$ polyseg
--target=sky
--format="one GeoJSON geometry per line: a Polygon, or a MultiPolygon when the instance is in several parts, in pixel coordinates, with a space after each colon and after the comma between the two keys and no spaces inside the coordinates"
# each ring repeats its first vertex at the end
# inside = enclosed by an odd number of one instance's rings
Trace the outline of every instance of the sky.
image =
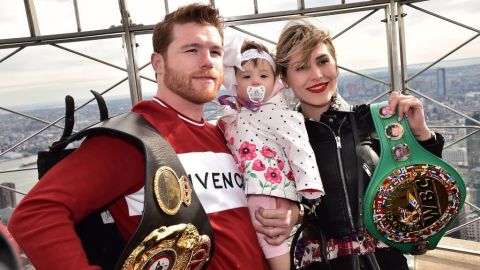
{"type": "MultiPolygon", "coordinates": [[[[93,89],[100,92],[110,87],[128,75],[123,71],[109,67],[49,45],[27,47],[12,57],[0,63],[0,107],[12,108],[33,104],[61,103],[66,94],[70,94],[79,99],[90,97],[89,90],[93,89]]],[[[406,6],[405,24],[407,63],[411,64],[432,62],[472,37],[475,32],[449,23],[406,6]]],[[[380,10],[335,40],[338,63],[351,69],[362,70],[386,67],[388,63],[386,43],[385,24],[381,22],[386,14],[380,10]]],[[[72,0],[34,0],[40,27],[40,33],[44,35],[76,32],[76,25],[72,0]]],[[[77,0],[79,7],[81,26],[84,31],[101,29],[120,24],[120,13],[118,7],[118,0],[77,0]]],[[[480,30],[480,0],[432,0],[414,4],[415,5],[480,30]]],[[[0,39],[23,37],[30,36],[22,0],[0,0],[0,39]]],[[[60,45],[100,59],[124,68],[126,67],[121,38],[114,39],[69,43],[64,43],[60,45]]],[[[165,14],[164,0],[126,0],[133,22],[137,24],[151,25],[162,19],[165,14]]],[[[318,26],[330,30],[333,36],[367,14],[367,11],[329,16],[317,17],[309,19],[318,26]]],[[[253,0],[214,0],[223,17],[253,14],[253,0]]],[[[268,23],[245,25],[239,27],[275,42],[286,21],[268,23]]],[[[258,0],[259,13],[295,9],[298,0],[258,0]]],[[[447,60],[480,57],[480,37],[447,58],[447,60]]],[[[137,50],[141,65],[148,63],[152,49],[151,42],[151,35],[139,35],[137,39],[138,46],[137,50]]],[[[306,8],[339,4],[341,0],[305,0],[306,8]]],[[[129,94],[128,83],[124,82],[113,90],[107,96],[125,96],[129,94]]],[[[146,80],[142,80],[142,90],[145,96],[152,95],[156,89],[155,84],[146,80]]],[[[173,10],[179,6],[193,2],[184,0],[176,1],[169,0],[169,10],[173,10]]],[[[225,34],[225,42],[241,32],[227,28],[225,34]]],[[[140,74],[153,79],[153,70],[148,66],[140,74]]],[[[0,60],[15,50],[16,49],[0,49],[0,60]]],[[[271,50],[275,45],[267,44],[271,50]]]]}

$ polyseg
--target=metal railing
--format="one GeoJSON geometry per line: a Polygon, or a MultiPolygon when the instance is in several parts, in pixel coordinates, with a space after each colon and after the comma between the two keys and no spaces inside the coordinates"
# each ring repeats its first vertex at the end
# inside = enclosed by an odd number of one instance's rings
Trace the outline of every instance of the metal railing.
{"type": "MultiPolygon", "coordinates": [[[[376,0],[353,3],[346,3],[342,0],[340,4],[307,8],[303,0],[297,0],[297,9],[274,12],[259,12],[257,0],[253,0],[253,14],[224,17],[225,25],[232,29],[271,44],[275,42],[244,29],[240,26],[271,22],[284,21],[350,13],[367,12],[365,15],[334,35],[334,39],[352,30],[374,14],[382,10],[385,14],[385,31],[387,38],[386,43],[388,58],[389,82],[371,76],[344,66],[339,65],[340,69],[381,84],[388,89],[368,102],[374,102],[387,95],[390,89],[404,93],[411,93],[428,100],[439,106],[455,113],[474,124],[470,126],[436,126],[440,128],[471,128],[475,130],[444,147],[448,148],[480,132],[480,122],[466,114],[422,93],[422,91],[410,88],[407,84],[446,58],[474,40],[480,35],[480,30],[426,10],[413,4],[424,0],[395,1],[391,0],[376,0]],[[408,78],[405,47],[405,34],[404,11],[406,7],[417,10],[423,13],[443,20],[474,32],[473,36],[460,44],[408,78]]],[[[17,38],[0,39],[0,49],[16,48],[0,60],[0,64],[31,46],[51,46],[74,54],[112,68],[126,72],[127,76],[115,82],[109,87],[101,92],[102,96],[122,83],[128,81],[130,90],[131,104],[135,103],[142,99],[141,78],[155,83],[154,79],[141,75],[140,71],[150,64],[139,65],[136,44],[136,35],[151,34],[155,25],[135,25],[130,17],[125,0],[118,0],[118,5],[122,21],[121,25],[105,29],[90,31],[82,31],[77,0],[72,1],[75,13],[77,32],[51,35],[41,35],[33,0],[24,0],[26,14],[29,28],[30,36],[17,38]],[[125,68],[75,50],[67,48],[59,44],[112,38],[122,38],[126,62],[125,68]]],[[[0,157],[48,129],[52,127],[63,129],[58,123],[65,118],[61,117],[53,121],[48,121],[1,105],[0,110],[25,117],[46,125],[44,127],[27,136],[0,153],[0,157]]],[[[447,231],[447,234],[457,231],[470,224],[480,221],[480,217],[447,231]]],[[[28,170],[35,170],[36,168],[3,170],[0,174],[12,173],[28,170]]],[[[218,109],[206,115],[207,119],[216,117],[222,110],[218,109]]],[[[94,100],[93,98],[74,109],[79,110],[94,100]]],[[[164,8],[167,14],[169,10],[168,0],[164,0],[164,8]]],[[[476,211],[480,211],[479,207],[471,203],[466,203],[476,211]]],[[[216,1],[209,0],[214,6],[216,1]]],[[[14,192],[25,194],[18,190],[14,192]]]]}

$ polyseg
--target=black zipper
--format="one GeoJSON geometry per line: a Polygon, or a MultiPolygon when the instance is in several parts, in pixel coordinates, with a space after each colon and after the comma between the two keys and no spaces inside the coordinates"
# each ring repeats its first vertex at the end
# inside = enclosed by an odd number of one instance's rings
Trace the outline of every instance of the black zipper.
{"type": "Polygon", "coordinates": [[[356,232],[356,229],[353,220],[353,216],[350,201],[348,194],[348,191],[345,176],[343,164],[341,151],[342,147],[340,133],[341,128],[347,118],[344,117],[339,126],[338,131],[338,137],[335,133],[327,124],[320,122],[319,123],[327,127],[332,133],[336,142],[337,162],[338,160],[341,182],[342,180],[342,187],[345,199],[349,221],[350,229],[351,227],[352,232],[356,232]]]}

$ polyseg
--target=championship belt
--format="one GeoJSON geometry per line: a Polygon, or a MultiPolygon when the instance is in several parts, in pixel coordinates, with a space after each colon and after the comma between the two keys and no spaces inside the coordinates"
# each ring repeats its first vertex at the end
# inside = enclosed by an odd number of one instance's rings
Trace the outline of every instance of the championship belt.
{"type": "Polygon", "coordinates": [[[52,167],[75,150],[65,148],[73,142],[91,136],[104,135],[119,138],[137,147],[143,154],[145,165],[144,206],[140,223],[133,235],[125,246],[114,223],[105,221],[104,212],[108,206],[98,209],[76,224],[75,229],[90,263],[99,266],[103,269],[128,270],[178,270],[183,269],[196,270],[206,266],[213,254],[214,248],[213,231],[207,215],[177,155],[166,139],[150,123],[137,113],[129,112],[109,118],[105,101],[100,94],[92,91],[99,106],[101,122],[73,134],[74,120],[74,103],[73,98],[66,96],[66,122],[64,132],[60,140],[53,143],[49,151],[38,152],[38,166],[39,178],[52,167]]]}
{"type": "Polygon", "coordinates": [[[370,105],[371,113],[380,142],[381,148],[381,153],[379,161],[365,195],[364,212],[364,222],[368,230],[376,238],[390,246],[397,248],[404,253],[421,254],[436,247],[439,241],[446,231],[449,224],[454,221],[465,200],[466,193],[464,183],[458,172],[443,160],[437,157],[420,146],[411,131],[405,118],[398,123],[398,115],[389,115],[385,109],[387,102],[370,105]]]}
{"type": "Polygon", "coordinates": [[[213,250],[213,232],[207,216],[178,157],[173,149],[163,136],[157,133],[156,129],[138,114],[134,113],[127,113],[107,120],[101,123],[99,128],[106,126],[111,127],[122,133],[134,134],[136,139],[131,141],[142,149],[144,154],[145,165],[144,207],[141,221],[122,253],[115,268],[117,270],[177,270],[184,269],[199,270],[210,260],[213,250]]]}

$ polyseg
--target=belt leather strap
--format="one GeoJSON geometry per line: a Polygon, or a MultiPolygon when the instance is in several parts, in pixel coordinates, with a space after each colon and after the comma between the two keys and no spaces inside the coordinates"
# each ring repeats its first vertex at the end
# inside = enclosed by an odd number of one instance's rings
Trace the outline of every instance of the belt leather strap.
{"type": "Polygon", "coordinates": [[[106,120],[79,132],[51,147],[51,152],[62,150],[72,142],[88,136],[107,135],[118,137],[125,140],[139,148],[143,152],[145,163],[145,186],[144,209],[141,221],[136,231],[124,249],[114,269],[154,269],[176,265],[185,268],[190,267],[195,268],[206,263],[213,256],[213,232],[206,213],[193,189],[184,188],[193,186],[175,152],[163,136],[149,123],[141,116],[131,111],[106,120]],[[177,204],[170,204],[177,199],[177,204]],[[180,251],[174,249],[180,247],[180,251]],[[147,259],[143,261],[142,256],[147,259]]]}

